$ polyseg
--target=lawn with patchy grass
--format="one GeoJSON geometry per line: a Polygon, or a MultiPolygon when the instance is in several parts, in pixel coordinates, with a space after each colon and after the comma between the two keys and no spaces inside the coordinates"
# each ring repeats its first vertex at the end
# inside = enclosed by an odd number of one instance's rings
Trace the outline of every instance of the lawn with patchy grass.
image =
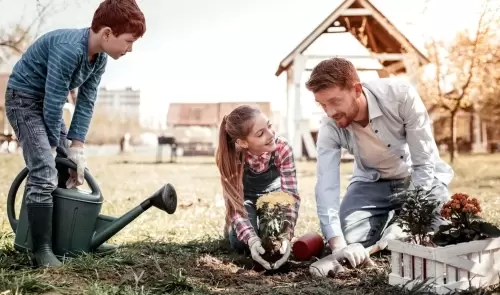
{"type": "MultiPolygon", "coordinates": [[[[367,270],[349,270],[335,278],[315,279],[308,274],[309,263],[291,261],[281,273],[262,273],[251,269],[251,259],[233,254],[221,235],[224,222],[224,209],[218,175],[213,158],[180,158],[176,164],[154,164],[154,158],[122,157],[95,157],[89,159],[90,170],[97,179],[105,199],[102,214],[119,216],[136,206],[165,183],[174,184],[178,195],[178,209],[172,216],[154,208],[150,209],[108,241],[122,245],[119,251],[111,255],[101,257],[89,255],[67,260],[62,268],[54,270],[33,269],[29,257],[13,250],[13,235],[6,217],[5,203],[0,203],[0,210],[3,214],[0,225],[0,294],[212,294],[410,294],[403,290],[388,285],[389,256],[381,254],[376,255],[377,267],[367,270]]],[[[485,217],[496,223],[500,222],[498,190],[500,183],[500,156],[462,156],[454,166],[456,175],[451,187],[451,192],[466,192],[481,199],[485,217]]],[[[310,231],[319,231],[314,194],[315,162],[298,162],[297,167],[302,204],[296,232],[296,237],[310,231]]],[[[21,156],[1,155],[0,186],[0,197],[5,200],[11,182],[24,165],[21,156]]],[[[342,195],[345,191],[352,168],[351,163],[342,164],[342,195]]],[[[491,294],[483,290],[466,294],[491,294]]]]}

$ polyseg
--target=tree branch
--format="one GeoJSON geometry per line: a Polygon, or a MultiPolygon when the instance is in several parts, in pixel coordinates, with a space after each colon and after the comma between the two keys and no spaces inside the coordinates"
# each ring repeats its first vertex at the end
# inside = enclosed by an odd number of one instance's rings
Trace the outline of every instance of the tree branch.
{"type": "Polygon", "coordinates": [[[21,55],[27,47],[39,33],[42,25],[45,23],[45,18],[47,17],[47,13],[52,6],[52,0],[45,4],[43,4],[37,0],[37,16],[31,20],[29,24],[25,26],[19,23],[15,25],[7,32],[5,29],[0,31],[0,63],[8,60],[14,55],[21,55]]]}
{"type": "Polygon", "coordinates": [[[473,46],[472,51],[470,65],[469,63],[468,75],[465,83],[460,87],[460,91],[455,99],[457,102],[454,108],[456,109],[460,108],[460,102],[464,97],[472,80],[474,74],[473,72],[476,66],[478,59],[477,52],[478,46],[483,40],[483,36],[487,35],[489,28],[488,24],[486,27],[484,21],[488,6],[487,4],[486,6],[482,11],[479,18],[478,25],[475,36],[474,41],[472,45],[473,46]]]}

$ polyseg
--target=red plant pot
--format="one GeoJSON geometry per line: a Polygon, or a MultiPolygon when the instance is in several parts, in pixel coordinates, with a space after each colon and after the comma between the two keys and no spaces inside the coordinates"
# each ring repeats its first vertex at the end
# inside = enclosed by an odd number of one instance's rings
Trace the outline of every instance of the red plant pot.
{"type": "Polygon", "coordinates": [[[315,232],[310,232],[305,234],[296,240],[293,246],[292,250],[295,257],[297,259],[300,261],[308,261],[314,256],[318,256],[324,247],[324,243],[323,239],[320,235],[315,232]]]}

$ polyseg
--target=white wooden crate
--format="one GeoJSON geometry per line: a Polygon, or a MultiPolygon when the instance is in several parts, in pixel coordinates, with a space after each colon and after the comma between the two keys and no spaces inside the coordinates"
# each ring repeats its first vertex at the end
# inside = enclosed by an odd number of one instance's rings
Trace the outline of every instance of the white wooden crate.
{"type": "Polygon", "coordinates": [[[411,289],[413,285],[429,278],[429,282],[433,292],[437,294],[448,294],[452,291],[459,290],[465,290],[471,287],[484,287],[499,283],[500,273],[500,238],[495,238],[434,248],[393,240],[388,241],[388,250],[392,252],[391,271],[388,284],[402,286],[407,283],[407,288],[411,289]]]}

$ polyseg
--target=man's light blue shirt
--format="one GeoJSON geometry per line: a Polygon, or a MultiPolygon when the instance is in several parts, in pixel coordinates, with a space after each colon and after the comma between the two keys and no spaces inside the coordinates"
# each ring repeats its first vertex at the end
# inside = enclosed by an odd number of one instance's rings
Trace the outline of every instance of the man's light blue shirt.
{"type": "MultiPolygon", "coordinates": [[[[363,91],[367,99],[370,124],[372,130],[391,152],[411,167],[411,177],[413,185],[422,185],[429,190],[435,177],[448,186],[454,175],[453,169],[441,159],[432,132],[430,119],[425,106],[421,98],[414,87],[408,81],[398,78],[385,78],[363,83],[363,91]]],[[[317,180],[315,191],[317,206],[317,211],[323,236],[328,240],[333,237],[343,236],[338,213],[340,205],[340,168],[341,148],[347,149],[354,157],[354,169],[351,182],[361,181],[374,182],[380,179],[380,174],[376,169],[364,166],[361,161],[356,140],[351,126],[340,129],[332,118],[324,117],[319,128],[317,143],[317,180]]]]}

